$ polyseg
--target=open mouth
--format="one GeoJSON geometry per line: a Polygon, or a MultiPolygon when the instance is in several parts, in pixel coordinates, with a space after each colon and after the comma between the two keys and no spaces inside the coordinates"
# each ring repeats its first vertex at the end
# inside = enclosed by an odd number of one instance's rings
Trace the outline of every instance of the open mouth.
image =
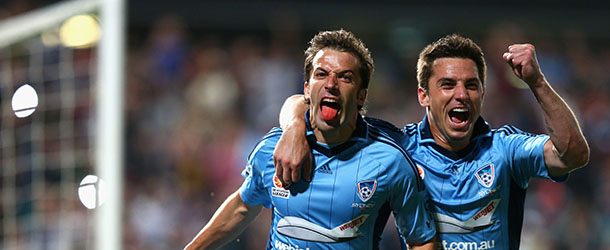
{"type": "Polygon", "coordinates": [[[464,123],[468,121],[469,115],[469,109],[467,108],[454,108],[449,111],[449,117],[451,121],[452,122],[459,125],[464,123]]]}
{"type": "Polygon", "coordinates": [[[341,107],[337,101],[338,100],[327,98],[323,98],[320,104],[321,114],[323,119],[327,121],[333,120],[333,119],[337,117],[338,114],[341,109],[341,107]]]}

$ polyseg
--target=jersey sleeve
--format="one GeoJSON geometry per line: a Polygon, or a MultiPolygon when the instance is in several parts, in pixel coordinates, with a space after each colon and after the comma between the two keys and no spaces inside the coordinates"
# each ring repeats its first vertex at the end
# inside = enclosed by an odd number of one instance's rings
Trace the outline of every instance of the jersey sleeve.
{"type": "Polygon", "coordinates": [[[407,243],[422,243],[428,241],[436,234],[436,229],[431,215],[427,208],[425,197],[426,189],[419,187],[420,177],[414,171],[415,167],[414,164],[406,159],[401,159],[396,165],[390,167],[402,170],[396,177],[398,180],[391,193],[390,204],[394,214],[395,222],[402,239],[407,243]]]}
{"type": "Polygon", "coordinates": [[[254,166],[250,163],[248,163],[245,168],[242,172],[242,175],[245,179],[240,188],[240,194],[242,199],[246,204],[251,205],[262,205],[267,208],[271,208],[271,201],[268,194],[266,192],[263,182],[262,174],[258,167],[254,166]]]}
{"type": "Polygon", "coordinates": [[[272,154],[277,140],[281,134],[281,130],[278,128],[274,128],[261,139],[248,158],[247,165],[241,174],[245,179],[240,188],[240,194],[243,201],[249,205],[262,205],[267,208],[270,208],[272,204],[270,196],[265,186],[265,175],[275,171],[266,171],[273,167],[272,154]]]}
{"type": "Polygon", "coordinates": [[[547,135],[536,135],[524,132],[512,126],[505,126],[501,128],[502,132],[501,135],[504,142],[504,149],[507,154],[507,158],[510,162],[511,170],[511,174],[516,183],[522,188],[527,188],[532,177],[546,178],[556,182],[565,181],[568,175],[556,177],[551,177],[548,172],[544,158],[544,144],[551,138],[547,135]]]}
{"type": "Polygon", "coordinates": [[[398,128],[391,123],[381,119],[369,117],[364,117],[365,121],[369,124],[373,126],[381,131],[386,135],[387,135],[397,142],[399,142],[400,143],[403,138],[404,134],[405,134],[404,131],[398,128]]]}

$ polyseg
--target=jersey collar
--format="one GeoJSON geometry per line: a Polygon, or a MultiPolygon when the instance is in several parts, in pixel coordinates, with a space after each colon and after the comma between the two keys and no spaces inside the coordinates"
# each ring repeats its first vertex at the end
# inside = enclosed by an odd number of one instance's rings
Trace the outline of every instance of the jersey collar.
{"type": "Polygon", "coordinates": [[[311,148],[329,157],[336,155],[344,151],[352,146],[359,141],[365,141],[368,133],[368,128],[366,123],[363,119],[361,115],[358,115],[356,124],[356,128],[350,138],[345,142],[331,145],[318,142],[313,131],[309,118],[309,109],[305,113],[306,137],[311,148]]]}
{"type": "Polygon", "coordinates": [[[426,114],[422,121],[418,125],[417,129],[419,138],[419,144],[429,144],[433,147],[438,151],[444,155],[455,160],[461,158],[471,152],[476,140],[482,138],[491,136],[491,128],[487,122],[481,117],[478,118],[474,125],[473,135],[469,144],[467,147],[457,152],[453,152],[442,147],[436,143],[432,135],[430,128],[429,120],[427,114],[426,114]]]}

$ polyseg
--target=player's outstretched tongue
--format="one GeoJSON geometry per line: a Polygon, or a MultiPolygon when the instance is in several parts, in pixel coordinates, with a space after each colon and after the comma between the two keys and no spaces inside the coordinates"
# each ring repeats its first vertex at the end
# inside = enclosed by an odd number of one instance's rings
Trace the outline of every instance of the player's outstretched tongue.
{"type": "Polygon", "coordinates": [[[339,109],[338,105],[332,104],[325,104],[321,105],[321,113],[324,120],[328,121],[332,120],[337,116],[339,109]]]}

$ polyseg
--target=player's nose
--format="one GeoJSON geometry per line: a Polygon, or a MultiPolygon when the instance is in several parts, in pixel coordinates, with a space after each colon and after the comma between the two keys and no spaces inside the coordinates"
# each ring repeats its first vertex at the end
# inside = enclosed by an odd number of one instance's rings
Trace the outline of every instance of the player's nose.
{"type": "Polygon", "coordinates": [[[466,88],[465,85],[461,84],[457,84],[455,88],[454,97],[459,100],[464,100],[468,98],[468,93],[466,88]]]}
{"type": "Polygon", "coordinates": [[[336,89],[338,86],[338,74],[335,73],[335,72],[331,72],[330,71],[329,76],[326,80],[324,87],[328,90],[336,89]]]}

